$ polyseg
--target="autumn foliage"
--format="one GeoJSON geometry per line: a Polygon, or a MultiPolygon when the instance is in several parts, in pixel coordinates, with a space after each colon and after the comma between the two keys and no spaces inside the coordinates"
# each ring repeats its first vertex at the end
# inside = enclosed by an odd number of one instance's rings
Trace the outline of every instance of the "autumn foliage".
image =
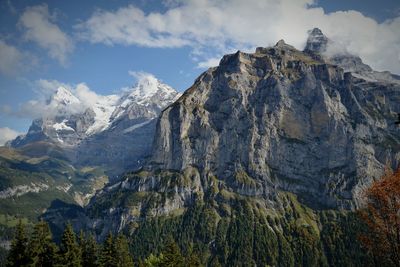
{"type": "Polygon", "coordinates": [[[394,172],[387,170],[382,178],[374,182],[365,192],[365,198],[366,204],[365,208],[359,211],[360,218],[365,223],[365,230],[359,237],[361,242],[371,255],[374,260],[375,265],[384,266],[400,266],[400,168],[394,172]]]}

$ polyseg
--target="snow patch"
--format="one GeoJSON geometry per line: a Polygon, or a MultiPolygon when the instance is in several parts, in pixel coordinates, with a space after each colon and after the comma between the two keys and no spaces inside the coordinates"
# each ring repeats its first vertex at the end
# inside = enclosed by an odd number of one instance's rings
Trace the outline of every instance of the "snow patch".
{"type": "Polygon", "coordinates": [[[67,123],[68,121],[69,120],[65,119],[60,123],[55,123],[53,126],[53,128],[57,131],[75,131],[74,129],[66,125],[66,121],[67,123]]]}

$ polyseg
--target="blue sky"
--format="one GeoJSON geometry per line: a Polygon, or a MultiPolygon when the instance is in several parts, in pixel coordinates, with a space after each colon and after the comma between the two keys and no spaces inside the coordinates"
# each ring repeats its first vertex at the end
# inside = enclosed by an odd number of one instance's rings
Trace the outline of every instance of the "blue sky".
{"type": "Polygon", "coordinates": [[[61,0],[47,1],[28,0],[24,1],[0,0],[0,140],[10,138],[18,132],[26,132],[35,114],[24,109],[27,102],[43,97],[51,84],[65,83],[72,86],[84,82],[92,91],[102,95],[117,93],[123,87],[132,86],[135,81],[128,71],[141,71],[150,73],[179,91],[183,91],[191,85],[196,77],[208,67],[216,65],[221,55],[239,50],[251,51],[258,46],[269,46],[282,39],[302,50],[309,29],[319,27],[332,39],[339,42],[348,51],[359,55],[375,69],[400,73],[400,2],[396,0],[366,1],[356,0],[247,0],[227,0],[213,1],[209,0],[121,1],[114,0],[94,1],[61,0]]]}

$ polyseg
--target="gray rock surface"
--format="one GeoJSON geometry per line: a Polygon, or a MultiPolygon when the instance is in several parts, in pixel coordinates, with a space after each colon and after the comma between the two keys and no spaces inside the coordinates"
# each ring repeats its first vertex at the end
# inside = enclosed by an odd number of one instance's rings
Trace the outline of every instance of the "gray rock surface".
{"type": "Polygon", "coordinates": [[[400,86],[390,81],[372,81],[351,75],[319,54],[322,47],[313,42],[304,53],[281,41],[275,47],[259,48],[252,54],[240,52],[223,57],[218,67],[210,69],[201,75],[179,100],[164,110],[158,122],[151,161],[151,169],[183,170],[193,165],[199,169],[203,180],[211,174],[224,181],[237,193],[244,185],[253,187],[246,194],[269,196],[277,189],[294,192],[314,206],[338,208],[351,208],[357,205],[364,187],[381,175],[385,164],[397,167],[400,157],[400,130],[394,123],[400,110],[400,86]],[[246,179],[237,180],[238,173],[245,173],[246,179]]]}

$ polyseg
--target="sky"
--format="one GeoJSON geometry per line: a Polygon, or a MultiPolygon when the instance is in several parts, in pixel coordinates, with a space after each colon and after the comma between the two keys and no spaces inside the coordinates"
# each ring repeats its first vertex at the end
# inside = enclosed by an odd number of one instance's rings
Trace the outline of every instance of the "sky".
{"type": "Polygon", "coordinates": [[[129,73],[140,73],[155,77],[181,92],[188,88],[199,75],[209,67],[216,66],[223,55],[240,50],[250,52],[259,46],[271,46],[281,39],[299,49],[303,49],[310,29],[318,27],[331,39],[340,44],[346,51],[357,55],[376,70],[387,70],[400,75],[400,0],[394,0],[185,0],[142,0],[132,1],[102,0],[98,1],[58,0],[47,1],[29,0],[0,0],[0,145],[18,135],[27,131],[33,119],[41,116],[32,103],[40,103],[61,85],[76,90],[83,88],[92,95],[119,94],[123,88],[131,87],[137,82],[138,76],[129,73]]]}

